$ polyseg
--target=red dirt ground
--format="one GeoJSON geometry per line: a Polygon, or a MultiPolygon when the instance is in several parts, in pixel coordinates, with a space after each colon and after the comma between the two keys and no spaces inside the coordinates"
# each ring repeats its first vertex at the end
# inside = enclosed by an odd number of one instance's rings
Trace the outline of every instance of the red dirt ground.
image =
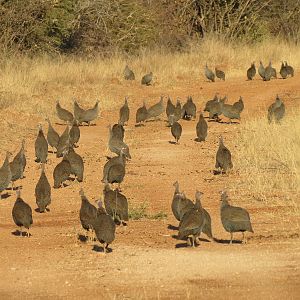
{"type": "MultiPolygon", "coordinates": [[[[201,81],[180,82],[163,90],[158,83],[151,87],[143,87],[136,83],[116,83],[112,80],[111,88],[116,90],[116,97],[121,102],[125,95],[130,95],[131,120],[125,135],[133,159],[127,164],[127,174],[121,188],[133,207],[146,202],[148,213],[154,214],[163,211],[169,216],[162,220],[143,219],[129,222],[127,228],[117,228],[116,240],[111,244],[112,252],[106,255],[93,250],[95,243],[83,243],[78,240],[78,234],[83,233],[79,219],[80,198],[78,193],[81,185],[90,200],[94,201],[102,196],[102,168],[106,161],[108,134],[107,125],[118,120],[118,110],[102,112],[96,126],[81,128],[80,146],[76,151],[83,156],[85,163],[85,179],[83,184],[73,183],[62,189],[52,190],[52,201],[49,213],[39,214],[33,210],[34,223],[30,231],[32,235],[29,239],[11,234],[16,228],[10,215],[15,199],[14,194],[0,202],[0,243],[1,247],[0,288],[0,299],[62,298],[67,299],[186,299],[232,299],[300,299],[300,241],[298,232],[283,230],[274,212],[284,208],[265,204],[241,197],[236,187],[231,203],[248,208],[255,233],[249,236],[248,245],[226,243],[230,235],[222,227],[219,212],[219,191],[238,182],[238,170],[234,170],[229,176],[216,176],[212,175],[219,134],[223,135],[225,143],[232,152],[234,164],[236,144],[235,137],[239,124],[222,124],[210,122],[208,140],[202,144],[194,142],[196,121],[181,121],[183,134],[179,145],[170,144],[171,137],[170,130],[164,121],[148,122],[145,127],[134,128],[135,111],[144,99],[150,99],[151,104],[159,99],[160,94],[169,94],[174,99],[181,97],[184,101],[187,95],[192,95],[198,110],[203,109],[205,101],[212,98],[216,91],[229,96],[229,103],[236,101],[241,94],[245,103],[245,110],[242,114],[242,123],[257,114],[265,118],[265,108],[274,100],[277,93],[281,95],[287,106],[287,110],[298,105],[300,92],[299,83],[300,76],[291,79],[266,82],[259,80],[249,82],[239,78],[213,84],[201,81]],[[175,180],[179,181],[180,187],[189,197],[194,199],[195,189],[204,192],[202,204],[212,216],[213,234],[224,243],[203,241],[198,248],[185,248],[185,241],[178,241],[171,236],[178,232],[168,228],[169,224],[178,226],[170,207],[174,190],[172,185],[175,180]]],[[[34,137],[30,136],[26,142],[28,162],[25,173],[26,177],[22,182],[22,198],[36,209],[34,190],[40,171],[34,160],[34,137]]],[[[48,178],[53,184],[52,171],[59,160],[49,153],[49,161],[46,167],[48,178]]],[[[54,125],[61,134],[65,126],[54,125]]],[[[36,129],[36,123],[32,121],[31,127],[36,129]]],[[[286,222],[294,222],[292,215],[286,222]]]]}

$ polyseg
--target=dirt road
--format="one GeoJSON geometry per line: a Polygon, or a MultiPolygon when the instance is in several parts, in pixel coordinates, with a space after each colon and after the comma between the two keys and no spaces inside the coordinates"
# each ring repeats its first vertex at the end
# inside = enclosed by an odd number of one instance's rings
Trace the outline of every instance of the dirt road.
{"type": "MultiPolygon", "coordinates": [[[[1,253],[0,282],[0,299],[62,298],[67,299],[200,299],[229,299],[233,298],[248,299],[300,299],[300,235],[294,230],[286,231],[289,223],[299,221],[292,218],[286,220],[284,229],[276,216],[280,206],[270,206],[253,200],[250,195],[245,198],[237,185],[239,173],[236,169],[228,176],[216,176],[212,174],[219,135],[223,135],[225,143],[232,152],[234,163],[236,144],[236,135],[240,125],[209,122],[209,133],[207,141],[201,144],[194,141],[196,121],[182,121],[183,133],[179,146],[169,143],[172,138],[165,121],[149,122],[143,127],[134,127],[135,111],[144,99],[150,99],[151,104],[158,100],[161,94],[170,94],[172,98],[180,97],[185,100],[187,95],[192,95],[197,105],[198,110],[203,109],[203,104],[217,92],[228,95],[231,104],[242,94],[245,104],[242,122],[257,115],[265,117],[265,107],[273,101],[277,93],[282,95],[288,110],[299,105],[299,76],[292,79],[263,82],[259,79],[249,83],[240,78],[213,84],[200,81],[179,83],[163,90],[157,85],[150,87],[142,87],[137,84],[121,84],[112,82],[112,89],[116,90],[117,108],[126,94],[130,96],[131,119],[124,138],[130,147],[132,159],[127,166],[127,173],[122,188],[132,207],[138,207],[144,203],[148,214],[153,216],[161,212],[167,214],[167,218],[131,220],[126,228],[118,228],[115,241],[111,246],[113,252],[106,255],[97,251],[96,243],[83,243],[78,240],[78,234],[82,233],[78,215],[81,202],[78,192],[81,185],[92,202],[102,196],[102,168],[106,161],[108,133],[107,125],[118,120],[118,110],[104,111],[94,127],[81,127],[80,147],[76,151],[83,156],[85,163],[85,179],[83,184],[72,183],[67,187],[52,191],[53,198],[49,213],[41,214],[33,211],[33,224],[30,238],[17,237],[11,233],[16,229],[10,214],[15,198],[14,194],[0,202],[0,249],[1,253]],[[170,207],[174,189],[172,185],[175,180],[179,181],[180,187],[190,198],[194,199],[195,189],[204,192],[202,204],[212,216],[213,233],[221,243],[209,242],[204,235],[200,246],[194,249],[185,247],[185,242],[172,238],[178,231],[171,229],[178,224],[172,214],[170,207]],[[222,227],[219,212],[219,190],[228,188],[233,204],[245,207],[249,211],[255,233],[249,236],[248,245],[228,244],[229,235],[222,227]]],[[[34,160],[34,139],[31,135],[26,142],[28,164],[23,182],[22,197],[35,209],[34,189],[40,172],[34,160]]],[[[52,171],[59,160],[50,154],[46,170],[49,180],[53,184],[52,171]]],[[[54,125],[59,132],[64,131],[64,126],[54,125]]],[[[31,127],[36,129],[36,123],[32,122],[31,127]]],[[[16,140],[15,149],[19,147],[16,140]]]]}

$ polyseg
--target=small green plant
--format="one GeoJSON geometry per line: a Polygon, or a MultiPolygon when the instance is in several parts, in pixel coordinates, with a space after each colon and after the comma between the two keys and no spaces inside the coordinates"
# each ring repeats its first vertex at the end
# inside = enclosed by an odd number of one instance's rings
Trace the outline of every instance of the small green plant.
{"type": "Polygon", "coordinates": [[[130,207],[129,210],[129,218],[133,220],[138,220],[147,217],[146,211],[147,207],[147,205],[146,203],[142,203],[137,206],[130,207]]]}
{"type": "Polygon", "coordinates": [[[142,203],[137,206],[135,206],[129,207],[129,218],[133,220],[139,220],[144,218],[156,220],[161,220],[166,218],[167,216],[166,212],[160,211],[158,213],[152,214],[148,214],[147,211],[148,206],[146,202],[142,203]]]}

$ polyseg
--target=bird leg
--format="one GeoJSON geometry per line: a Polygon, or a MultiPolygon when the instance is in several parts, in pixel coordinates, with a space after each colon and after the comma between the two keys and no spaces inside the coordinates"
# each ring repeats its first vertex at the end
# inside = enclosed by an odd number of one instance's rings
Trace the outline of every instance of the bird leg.
{"type": "Polygon", "coordinates": [[[188,237],[187,240],[187,245],[191,247],[192,246],[191,237],[188,237]]]}
{"type": "Polygon", "coordinates": [[[20,226],[20,236],[22,236],[22,226],[20,226]]]}
{"type": "Polygon", "coordinates": [[[14,189],[14,181],[11,181],[12,187],[12,192],[14,189]]]}
{"type": "Polygon", "coordinates": [[[30,236],[29,228],[28,227],[27,234],[28,239],[30,236]]]}
{"type": "Polygon", "coordinates": [[[230,242],[231,245],[232,243],[233,237],[233,233],[231,231],[230,233],[231,237],[230,242]]]}
{"type": "Polygon", "coordinates": [[[244,232],[242,232],[243,238],[243,244],[247,244],[247,240],[244,232]]]}

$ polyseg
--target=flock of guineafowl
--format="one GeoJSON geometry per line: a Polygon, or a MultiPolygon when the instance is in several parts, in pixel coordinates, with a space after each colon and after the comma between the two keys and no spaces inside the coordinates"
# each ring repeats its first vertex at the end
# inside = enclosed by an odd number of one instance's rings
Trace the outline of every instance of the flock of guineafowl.
{"type": "MultiPolygon", "coordinates": [[[[89,236],[89,232],[93,232],[103,247],[103,251],[107,252],[108,246],[115,238],[116,224],[125,226],[128,219],[128,202],[126,196],[121,193],[120,185],[126,175],[126,163],[131,157],[128,145],[124,141],[125,128],[130,116],[130,112],[127,97],[125,103],[120,109],[118,123],[112,126],[108,126],[109,132],[108,149],[117,156],[108,159],[103,168],[103,202],[99,200],[96,207],[88,200],[82,188],[78,191],[82,201],[79,216],[82,226],[87,232],[86,238],[94,240],[94,236],[89,236]]],[[[41,165],[41,173],[35,189],[36,204],[40,213],[48,211],[51,203],[51,186],[46,175],[45,166],[50,150],[58,158],[62,158],[53,170],[53,188],[62,188],[71,175],[79,182],[84,181],[84,163],[82,157],[74,151],[80,140],[80,126],[84,124],[89,125],[98,118],[99,110],[98,100],[92,108],[85,110],[74,100],[74,114],[67,110],[57,101],[56,106],[56,112],[59,119],[67,123],[64,131],[60,136],[56,131],[47,117],[48,129],[46,136],[40,123],[35,143],[35,161],[41,165]]],[[[179,222],[179,239],[187,239],[189,245],[194,247],[197,243],[202,232],[212,239],[211,218],[209,214],[201,205],[201,192],[196,190],[195,203],[186,197],[185,193],[179,190],[179,182],[174,182],[175,190],[171,206],[173,214],[179,222]]],[[[158,119],[165,111],[172,136],[175,140],[174,144],[178,144],[182,133],[181,119],[190,120],[196,118],[197,108],[190,95],[182,106],[179,99],[174,105],[169,97],[165,108],[162,96],[160,101],[147,109],[145,102],[136,112],[136,127],[145,126],[145,122],[150,119],[158,119]]],[[[224,116],[230,120],[240,120],[240,115],[244,108],[243,98],[232,104],[226,104],[227,98],[219,98],[216,93],[214,98],[208,101],[199,117],[195,130],[196,134],[195,142],[204,142],[208,134],[208,126],[203,113],[208,112],[208,118],[212,121],[220,122],[220,116],[224,116]]],[[[221,220],[225,230],[231,234],[231,244],[234,232],[242,232],[244,241],[244,231],[253,232],[248,212],[243,208],[231,206],[228,202],[228,196],[226,191],[221,191],[221,220]]],[[[15,181],[23,178],[26,165],[25,148],[24,139],[20,150],[10,162],[11,153],[7,152],[5,160],[0,170],[0,197],[10,184],[14,190],[15,181]]],[[[33,223],[31,207],[21,197],[21,188],[16,188],[17,198],[12,210],[12,216],[15,223],[20,229],[19,234],[23,236],[22,227],[27,228],[25,235],[30,236],[29,229],[33,223]]],[[[230,150],[224,145],[223,138],[219,136],[219,146],[216,152],[215,174],[225,173],[233,168],[230,150]]],[[[278,95],[268,109],[267,118],[269,122],[280,122],[285,113],[285,105],[278,95]]],[[[260,61],[258,72],[264,81],[273,77],[277,78],[276,71],[270,63],[265,69],[260,61]]],[[[225,73],[217,68],[215,74],[205,65],[205,76],[214,83],[216,77],[225,80],[225,73]]],[[[280,73],[283,79],[295,75],[292,67],[282,62],[280,73]]],[[[124,72],[124,80],[135,80],[134,72],[126,66],[124,72]]],[[[257,72],[253,62],[247,72],[247,78],[251,81],[257,72]]],[[[143,76],[141,83],[145,85],[151,85],[152,72],[143,76]]]]}

